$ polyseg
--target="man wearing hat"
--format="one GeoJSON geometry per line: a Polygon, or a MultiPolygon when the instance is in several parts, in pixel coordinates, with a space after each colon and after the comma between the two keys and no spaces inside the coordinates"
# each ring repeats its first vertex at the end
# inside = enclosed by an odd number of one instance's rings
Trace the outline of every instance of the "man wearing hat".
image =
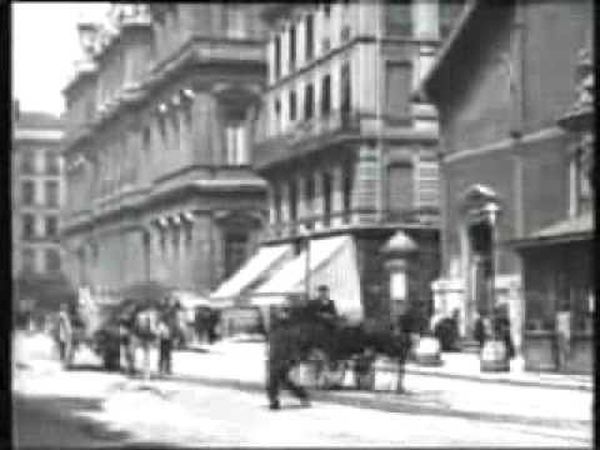
{"type": "Polygon", "coordinates": [[[317,297],[309,302],[308,307],[314,315],[325,320],[326,322],[333,323],[337,316],[337,310],[334,301],[330,298],[329,287],[326,285],[319,285],[317,292],[318,292],[317,297]]]}

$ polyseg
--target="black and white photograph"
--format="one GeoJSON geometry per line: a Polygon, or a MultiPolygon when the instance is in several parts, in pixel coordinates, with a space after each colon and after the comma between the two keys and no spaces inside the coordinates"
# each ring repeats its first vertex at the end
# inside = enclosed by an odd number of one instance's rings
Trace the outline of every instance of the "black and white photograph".
{"type": "Polygon", "coordinates": [[[19,449],[269,447],[406,448],[539,448],[590,449],[594,447],[596,289],[594,272],[595,125],[594,0],[307,0],[299,2],[13,2],[8,5],[10,66],[8,169],[11,283],[9,319],[12,448],[19,449]]]}

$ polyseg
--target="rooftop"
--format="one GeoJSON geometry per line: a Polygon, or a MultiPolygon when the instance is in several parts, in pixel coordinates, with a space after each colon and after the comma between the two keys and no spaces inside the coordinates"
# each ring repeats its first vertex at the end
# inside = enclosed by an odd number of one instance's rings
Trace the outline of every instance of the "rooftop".
{"type": "Polygon", "coordinates": [[[14,123],[16,128],[25,129],[23,128],[32,129],[63,129],[65,125],[63,120],[57,116],[46,112],[24,111],[20,111],[14,123]]]}

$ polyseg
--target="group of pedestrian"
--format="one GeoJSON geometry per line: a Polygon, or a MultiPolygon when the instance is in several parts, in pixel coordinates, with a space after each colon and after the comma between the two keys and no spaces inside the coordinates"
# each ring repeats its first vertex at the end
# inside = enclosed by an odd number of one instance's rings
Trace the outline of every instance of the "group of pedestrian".
{"type": "Polygon", "coordinates": [[[121,344],[127,366],[127,371],[131,376],[138,372],[135,367],[135,353],[138,348],[142,350],[142,359],[143,375],[145,379],[150,379],[150,353],[153,348],[158,348],[158,371],[160,375],[172,375],[172,353],[176,339],[180,334],[178,324],[178,313],[181,308],[179,304],[166,297],[159,309],[141,309],[122,319],[120,325],[121,344]]]}

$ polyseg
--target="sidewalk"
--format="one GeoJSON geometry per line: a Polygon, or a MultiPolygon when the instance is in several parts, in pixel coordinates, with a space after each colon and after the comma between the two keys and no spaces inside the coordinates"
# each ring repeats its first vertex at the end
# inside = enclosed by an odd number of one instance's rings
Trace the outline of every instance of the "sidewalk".
{"type": "MultiPolygon", "coordinates": [[[[561,389],[593,391],[594,387],[594,381],[592,375],[529,372],[524,370],[524,362],[522,358],[517,358],[511,361],[511,372],[481,372],[479,355],[471,353],[442,353],[443,365],[436,367],[422,366],[413,362],[407,363],[406,373],[411,374],[456,379],[475,381],[483,383],[496,383],[561,389]]],[[[218,355],[225,356],[239,362],[240,359],[257,360],[254,358],[265,358],[265,344],[258,342],[246,342],[222,341],[211,346],[201,347],[197,349],[213,357],[218,355]]],[[[250,368],[253,364],[249,364],[248,369],[251,373],[256,371],[250,368]]],[[[263,379],[256,374],[257,381],[263,379]]],[[[238,370],[233,370],[239,376],[238,370]]]]}
{"type": "Polygon", "coordinates": [[[524,371],[524,360],[520,357],[511,361],[511,372],[481,372],[480,367],[480,359],[477,353],[457,353],[442,353],[443,364],[438,367],[425,367],[412,362],[407,364],[407,373],[470,380],[488,383],[505,383],[526,386],[537,386],[551,388],[593,391],[594,387],[593,375],[568,374],[524,371]]]}

